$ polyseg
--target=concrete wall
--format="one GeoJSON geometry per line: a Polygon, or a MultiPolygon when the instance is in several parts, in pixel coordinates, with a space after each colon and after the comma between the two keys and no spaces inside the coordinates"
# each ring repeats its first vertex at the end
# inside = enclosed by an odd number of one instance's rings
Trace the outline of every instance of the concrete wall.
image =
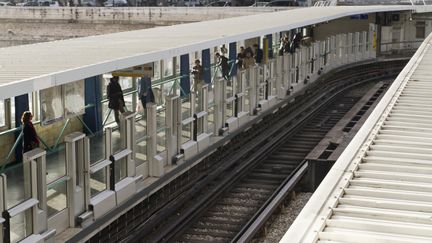
{"type": "Polygon", "coordinates": [[[17,45],[28,44],[65,39],[95,35],[106,34],[116,32],[135,30],[153,27],[153,25],[143,24],[124,24],[112,23],[108,24],[98,23],[91,24],[85,23],[69,23],[66,21],[34,22],[17,20],[15,21],[8,20],[6,21],[0,21],[0,47],[4,47],[17,45]]]}
{"type": "Polygon", "coordinates": [[[5,20],[20,20],[43,21],[41,22],[56,20],[64,20],[72,22],[103,23],[142,23],[156,25],[168,25],[178,23],[192,22],[235,17],[260,13],[277,11],[282,9],[285,10],[288,8],[240,7],[231,8],[211,7],[145,7],[127,8],[75,7],[61,7],[55,8],[51,7],[2,7],[0,10],[0,19],[5,20]]]}
{"type": "Polygon", "coordinates": [[[234,8],[182,7],[151,7],[129,8],[108,8],[62,7],[58,8],[42,7],[0,7],[0,47],[27,44],[72,38],[103,34],[148,28],[159,26],[226,18],[276,11],[283,8],[260,8],[238,7],[234,8]]]}
{"type": "Polygon", "coordinates": [[[314,33],[314,40],[325,40],[328,36],[335,35],[341,33],[357,32],[369,30],[369,23],[375,23],[375,14],[369,14],[367,19],[351,19],[350,17],[346,17],[318,25],[313,29],[314,33]]]}

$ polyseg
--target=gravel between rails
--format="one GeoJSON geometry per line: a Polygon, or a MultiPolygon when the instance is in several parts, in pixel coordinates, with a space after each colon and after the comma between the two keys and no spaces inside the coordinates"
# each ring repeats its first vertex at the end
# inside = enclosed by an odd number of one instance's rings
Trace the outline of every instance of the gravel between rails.
{"type": "Polygon", "coordinates": [[[305,193],[301,192],[296,194],[295,199],[289,201],[288,205],[287,205],[275,215],[270,226],[268,226],[267,234],[265,236],[261,236],[257,238],[252,241],[254,243],[275,243],[280,241],[284,235],[296,218],[311,197],[313,193],[305,193]]]}

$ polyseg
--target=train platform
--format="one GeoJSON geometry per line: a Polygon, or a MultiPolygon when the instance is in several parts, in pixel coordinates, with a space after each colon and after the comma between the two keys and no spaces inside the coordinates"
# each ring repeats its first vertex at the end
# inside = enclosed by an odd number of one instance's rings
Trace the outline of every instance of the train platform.
{"type": "Polygon", "coordinates": [[[431,160],[432,131],[430,121],[432,114],[430,102],[432,98],[432,84],[430,67],[432,58],[432,35],[429,35],[395,81],[357,134],[342,154],[284,236],[281,242],[396,242],[401,243],[432,242],[432,206],[432,173],[431,160]]]}
{"type": "MultiPolygon", "coordinates": [[[[394,75],[403,65],[396,62],[385,71],[381,70],[389,63],[381,62],[380,55],[407,51],[406,44],[414,49],[431,30],[427,27],[432,21],[430,6],[381,6],[306,8],[259,15],[164,27],[13,47],[0,49],[0,156],[2,165],[0,179],[0,203],[1,219],[0,242],[107,242],[122,241],[142,224],[154,220],[162,205],[172,210],[173,198],[182,198],[184,192],[214,170],[215,161],[234,161],[247,153],[243,141],[252,141],[256,147],[263,141],[256,137],[271,117],[286,115],[296,119],[301,112],[294,112],[294,104],[306,110],[306,102],[325,96],[321,91],[332,92],[345,85],[349,86],[363,78],[372,79],[394,75]],[[29,110],[34,114],[34,123],[41,146],[23,154],[21,147],[23,134],[20,115],[29,110]],[[108,83],[117,81],[118,77],[127,112],[122,112],[116,123],[107,88],[108,83]],[[249,67],[235,65],[241,47],[251,47],[255,45],[260,47],[264,57],[263,62],[249,67]],[[142,96],[137,89],[146,75],[151,79],[150,91],[154,92],[154,100],[143,105],[144,110],[139,111],[142,96]],[[229,80],[222,77],[216,57],[216,51],[227,55],[231,68],[229,80]],[[346,69],[355,71],[334,81],[321,85],[321,78],[346,69]],[[289,52],[279,53],[282,38],[289,35],[294,46],[289,52]],[[401,37],[394,43],[393,28],[402,32],[418,31],[418,36],[401,37]],[[202,61],[203,77],[191,75],[191,68],[197,59],[202,61]],[[224,157],[231,152],[236,154],[228,159],[224,157]]],[[[388,126],[393,130],[408,121],[388,126]]],[[[278,125],[281,130],[288,118],[284,119],[278,125]]]]}

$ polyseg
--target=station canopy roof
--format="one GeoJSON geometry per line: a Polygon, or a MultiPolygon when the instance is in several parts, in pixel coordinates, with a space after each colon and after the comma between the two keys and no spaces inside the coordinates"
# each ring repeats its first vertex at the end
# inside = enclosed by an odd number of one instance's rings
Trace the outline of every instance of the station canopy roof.
{"type": "Polygon", "coordinates": [[[346,16],[369,13],[392,11],[415,10],[416,6],[403,5],[405,6],[354,6],[320,7],[303,8],[248,16],[177,25],[132,31],[87,37],[4,48],[0,48],[0,100],[98,75],[167,58],[205,49],[223,44],[287,30],[331,20],[346,16]]]}

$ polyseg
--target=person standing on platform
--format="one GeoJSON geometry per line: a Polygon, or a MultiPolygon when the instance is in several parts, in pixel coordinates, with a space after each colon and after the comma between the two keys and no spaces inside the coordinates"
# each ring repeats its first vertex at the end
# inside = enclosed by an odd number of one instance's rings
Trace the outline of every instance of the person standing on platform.
{"type": "Polygon", "coordinates": [[[255,44],[253,45],[254,49],[254,54],[255,62],[259,64],[263,63],[262,62],[263,56],[263,50],[259,48],[258,44],[255,44]]]}
{"type": "Polygon", "coordinates": [[[25,111],[22,115],[21,122],[22,120],[23,132],[23,153],[30,151],[35,148],[39,147],[39,140],[35,129],[32,123],[33,114],[29,111],[25,111]]]}
{"type": "Polygon", "coordinates": [[[195,65],[193,66],[191,74],[193,74],[193,88],[195,93],[198,94],[198,92],[202,85],[203,79],[203,68],[200,64],[200,60],[198,59],[195,60],[195,65]]]}
{"type": "Polygon", "coordinates": [[[154,94],[151,87],[151,79],[148,75],[144,75],[139,81],[137,87],[138,96],[141,101],[143,109],[144,109],[143,115],[145,118],[146,110],[146,104],[150,102],[154,103],[155,99],[154,94]]]}
{"type": "Polygon", "coordinates": [[[228,57],[227,59],[224,55],[220,55],[219,53],[216,53],[215,55],[218,60],[218,61],[217,65],[221,67],[222,76],[225,80],[229,80],[229,71],[228,57]]]}
{"type": "Polygon", "coordinates": [[[246,55],[243,61],[243,65],[245,69],[247,69],[252,66],[255,65],[255,58],[254,60],[252,52],[249,51],[245,51],[246,55]]]}
{"type": "Polygon", "coordinates": [[[239,53],[237,55],[237,67],[238,69],[242,69],[244,68],[243,65],[243,61],[245,57],[245,48],[242,46],[241,45],[239,53]]]}
{"type": "Polygon", "coordinates": [[[114,110],[114,114],[116,123],[120,126],[120,122],[119,113],[124,113],[125,111],[125,103],[123,94],[122,89],[118,81],[119,81],[119,76],[115,76],[110,79],[110,82],[107,87],[107,96],[109,103],[108,102],[108,107],[113,110],[114,110]]]}

